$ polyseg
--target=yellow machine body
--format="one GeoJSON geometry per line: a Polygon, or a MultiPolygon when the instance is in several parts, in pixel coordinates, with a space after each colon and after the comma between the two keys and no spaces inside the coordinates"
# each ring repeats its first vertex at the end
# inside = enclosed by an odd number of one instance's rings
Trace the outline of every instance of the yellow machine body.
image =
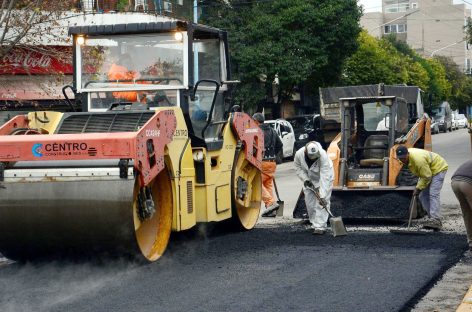
{"type": "Polygon", "coordinates": [[[39,256],[97,254],[136,256],[147,261],[155,261],[164,253],[171,233],[189,229],[200,223],[228,221],[236,229],[249,230],[255,226],[260,212],[262,187],[261,165],[264,142],[262,131],[249,116],[230,104],[231,85],[238,81],[231,81],[226,32],[205,26],[177,21],[168,23],[152,23],[135,25],[70,27],[76,54],[74,62],[74,92],[76,101],[82,103],[82,112],[32,112],[25,116],[16,116],[0,128],[0,198],[0,253],[13,259],[34,259],[39,256]],[[49,149],[52,143],[61,150],[57,159],[49,158],[42,148],[49,149]],[[124,62],[119,66],[111,63],[113,54],[124,62]],[[129,71],[125,74],[116,72],[111,76],[111,68],[129,71]],[[134,67],[128,56],[134,53],[133,61],[140,64],[134,67]],[[70,150],[83,145],[83,150],[70,150]],[[187,49],[192,43],[195,49],[187,49]],[[199,79],[197,74],[206,76],[199,79]]]}
{"type": "Polygon", "coordinates": [[[407,216],[409,200],[415,184],[415,177],[410,177],[407,184],[402,175],[412,175],[396,157],[396,149],[400,144],[410,147],[423,148],[427,150],[432,150],[430,120],[426,115],[420,118],[410,127],[406,129],[406,124],[400,125],[401,120],[408,120],[408,113],[406,103],[403,99],[394,97],[378,97],[352,98],[340,99],[342,130],[333,140],[329,146],[327,152],[333,163],[334,171],[334,183],[332,202],[332,210],[348,218],[400,218],[407,216]],[[380,121],[374,118],[378,114],[380,121]],[[396,117],[389,120],[389,116],[396,117]],[[380,202],[389,203],[384,205],[380,202]]]}

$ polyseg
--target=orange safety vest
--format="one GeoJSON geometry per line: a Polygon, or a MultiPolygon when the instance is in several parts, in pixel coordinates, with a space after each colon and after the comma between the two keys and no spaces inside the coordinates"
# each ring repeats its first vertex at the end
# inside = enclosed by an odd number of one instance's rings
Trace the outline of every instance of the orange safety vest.
{"type": "MultiPolygon", "coordinates": [[[[134,71],[130,71],[125,67],[120,65],[112,64],[112,65],[108,73],[108,80],[131,80],[139,78],[139,74],[134,71]]],[[[113,96],[118,99],[123,99],[127,101],[134,102],[139,101],[137,92],[133,91],[129,91],[125,92],[112,92],[113,96]]]]}

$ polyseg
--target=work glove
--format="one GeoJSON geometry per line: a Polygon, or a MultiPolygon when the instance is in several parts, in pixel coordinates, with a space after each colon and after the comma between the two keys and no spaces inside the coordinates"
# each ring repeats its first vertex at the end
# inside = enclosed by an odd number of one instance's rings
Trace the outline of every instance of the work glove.
{"type": "Polygon", "coordinates": [[[313,188],[313,185],[311,181],[307,180],[305,181],[304,182],[304,187],[309,188],[313,188]]]}
{"type": "Polygon", "coordinates": [[[413,193],[413,197],[414,196],[420,195],[418,194],[422,191],[421,190],[416,188],[413,193]]]}
{"type": "Polygon", "coordinates": [[[320,198],[319,202],[321,206],[325,207],[327,205],[327,201],[323,198],[320,198]]]}

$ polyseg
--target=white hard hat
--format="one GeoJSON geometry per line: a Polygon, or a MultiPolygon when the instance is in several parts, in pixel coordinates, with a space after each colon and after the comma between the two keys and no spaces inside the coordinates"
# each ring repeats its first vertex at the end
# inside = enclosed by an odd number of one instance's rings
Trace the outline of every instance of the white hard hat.
{"type": "Polygon", "coordinates": [[[320,157],[320,153],[318,145],[314,142],[310,142],[306,144],[306,151],[307,157],[311,160],[315,160],[319,158],[320,157]]]}

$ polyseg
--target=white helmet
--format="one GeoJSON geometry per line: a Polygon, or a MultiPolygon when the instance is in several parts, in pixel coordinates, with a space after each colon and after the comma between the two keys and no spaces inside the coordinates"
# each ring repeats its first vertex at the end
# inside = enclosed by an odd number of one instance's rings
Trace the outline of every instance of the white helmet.
{"type": "Polygon", "coordinates": [[[307,157],[311,160],[315,160],[319,158],[320,156],[319,145],[314,142],[310,142],[306,144],[305,149],[307,157]]]}

